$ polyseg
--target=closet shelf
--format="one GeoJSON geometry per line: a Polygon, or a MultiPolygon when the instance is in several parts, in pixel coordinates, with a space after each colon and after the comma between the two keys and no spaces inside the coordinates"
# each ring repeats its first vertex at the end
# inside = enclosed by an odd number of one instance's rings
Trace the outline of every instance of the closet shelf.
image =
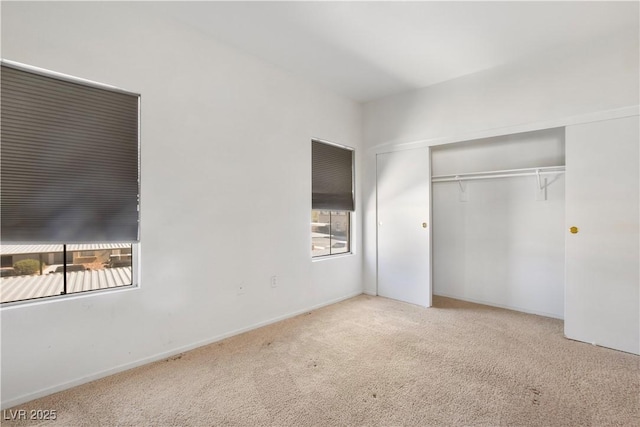
{"type": "Polygon", "coordinates": [[[551,167],[539,167],[519,169],[502,170],[466,173],[432,176],[431,183],[442,182],[457,182],[471,180],[489,179],[526,176],[537,176],[551,174],[560,174],[565,172],[565,166],[553,166],[551,167]]]}

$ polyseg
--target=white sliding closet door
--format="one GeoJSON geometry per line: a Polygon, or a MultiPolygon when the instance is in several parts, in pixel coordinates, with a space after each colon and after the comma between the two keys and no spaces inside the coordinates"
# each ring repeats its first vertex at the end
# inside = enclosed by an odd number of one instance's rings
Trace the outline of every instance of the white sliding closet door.
{"type": "Polygon", "coordinates": [[[430,210],[430,157],[428,148],[410,150],[381,154],[377,155],[377,229],[378,295],[427,307],[431,305],[430,210]]]}
{"type": "Polygon", "coordinates": [[[639,218],[640,214],[639,137],[640,122],[637,116],[566,127],[566,217],[567,221],[565,307],[565,335],[569,338],[640,355],[640,329],[639,218]],[[568,227],[577,227],[577,234],[570,233],[568,227]]]}

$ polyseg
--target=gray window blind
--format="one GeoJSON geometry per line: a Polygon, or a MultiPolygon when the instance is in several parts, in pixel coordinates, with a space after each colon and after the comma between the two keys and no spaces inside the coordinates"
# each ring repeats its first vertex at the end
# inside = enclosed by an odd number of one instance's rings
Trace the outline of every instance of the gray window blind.
{"type": "Polygon", "coordinates": [[[316,141],[312,141],[312,208],[320,210],[349,211],[354,211],[353,186],[353,151],[347,149],[316,141]]]}
{"type": "Polygon", "coordinates": [[[6,242],[138,242],[139,159],[138,136],[138,95],[83,84],[33,72],[3,63],[1,69],[1,183],[1,241],[6,242]]]}

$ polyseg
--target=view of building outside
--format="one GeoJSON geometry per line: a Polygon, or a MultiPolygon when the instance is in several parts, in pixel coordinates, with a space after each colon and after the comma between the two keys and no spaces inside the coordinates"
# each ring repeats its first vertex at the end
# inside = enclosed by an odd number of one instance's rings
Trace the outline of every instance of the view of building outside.
{"type": "Polygon", "coordinates": [[[350,253],[350,212],[344,211],[329,211],[313,210],[311,217],[312,245],[312,256],[315,257],[345,253],[350,253]]]}
{"type": "Polygon", "coordinates": [[[66,260],[62,245],[3,245],[1,249],[0,284],[1,302],[8,302],[58,295],[64,292],[66,282],[66,293],[73,293],[105,288],[131,285],[132,255],[132,244],[75,244],[67,246],[66,260]],[[66,264],[67,279],[65,281],[63,276],[66,264]]]}

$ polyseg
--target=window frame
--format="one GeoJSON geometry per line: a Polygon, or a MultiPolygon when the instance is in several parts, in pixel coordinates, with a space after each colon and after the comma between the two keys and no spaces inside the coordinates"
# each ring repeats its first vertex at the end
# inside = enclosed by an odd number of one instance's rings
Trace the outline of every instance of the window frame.
{"type": "MultiPolygon", "coordinates": [[[[310,232],[311,244],[311,248],[310,253],[312,262],[350,256],[356,254],[355,237],[355,226],[354,228],[356,209],[356,152],[354,147],[336,143],[317,138],[312,138],[311,143],[321,143],[351,151],[352,155],[351,164],[351,169],[352,175],[351,179],[353,203],[354,211],[340,211],[348,213],[348,225],[349,229],[348,236],[348,251],[335,254],[313,255],[313,238],[310,232]]],[[[313,194],[313,155],[311,155],[311,183],[310,194],[313,194]]],[[[311,203],[311,214],[315,211],[325,211],[336,212],[336,209],[314,209],[311,203]]]]}
{"type": "MultiPolygon", "coordinates": [[[[355,212],[349,211],[330,211],[330,217],[332,212],[345,212],[347,215],[348,229],[347,240],[348,250],[343,252],[318,255],[313,255],[313,242],[312,244],[311,257],[313,261],[321,260],[330,258],[353,255],[354,254],[353,243],[353,213],[355,212]]],[[[318,212],[322,212],[327,210],[312,209],[312,213],[317,211],[318,212]]],[[[329,250],[331,253],[331,246],[329,250]]],[[[331,218],[330,221],[331,224],[331,218]]]]}
{"type": "MultiPolygon", "coordinates": [[[[137,97],[137,139],[136,143],[137,157],[137,208],[138,212],[137,241],[122,241],[131,247],[131,284],[108,288],[92,289],[79,292],[52,295],[0,303],[0,310],[18,306],[48,303],[59,301],[96,296],[107,293],[124,292],[135,290],[140,288],[141,271],[140,258],[141,242],[140,238],[141,230],[141,212],[142,208],[141,183],[141,94],[114,86],[22,63],[0,57],[0,63],[5,66],[31,73],[97,89],[105,90],[137,97]]],[[[80,243],[90,245],[99,245],[107,242],[95,241],[87,242],[68,242],[54,243],[58,245],[80,243]]],[[[9,245],[31,245],[38,244],[38,242],[17,241],[3,243],[9,245]]],[[[0,255],[2,255],[2,244],[0,242],[0,255]]]]}

